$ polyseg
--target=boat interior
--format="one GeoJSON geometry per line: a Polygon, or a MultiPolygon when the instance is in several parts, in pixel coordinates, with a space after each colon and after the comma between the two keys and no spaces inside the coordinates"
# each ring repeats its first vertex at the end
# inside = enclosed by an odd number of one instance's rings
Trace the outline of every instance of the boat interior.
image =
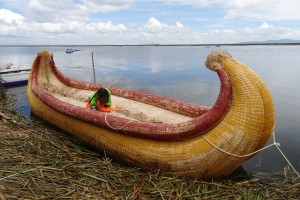
{"type": "MultiPolygon", "coordinates": [[[[194,118],[188,116],[178,113],[162,108],[158,107],[145,103],[136,101],[123,97],[117,96],[112,93],[112,100],[113,104],[109,115],[116,116],[129,119],[130,120],[135,120],[143,122],[156,123],[179,123],[188,121],[194,118]]],[[[55,75],[52,71],[51,67],[47,67],[45,71],[44,71],[38,75],[39,85],[61,101],[66,102],[73,105],[85,108],[88,100],[88,96],[93,95],[96,91],[79,89],[70,87],[61,82],[55,75]]],[[[97,110],[92,112],[102,112],[97,110]]]]}

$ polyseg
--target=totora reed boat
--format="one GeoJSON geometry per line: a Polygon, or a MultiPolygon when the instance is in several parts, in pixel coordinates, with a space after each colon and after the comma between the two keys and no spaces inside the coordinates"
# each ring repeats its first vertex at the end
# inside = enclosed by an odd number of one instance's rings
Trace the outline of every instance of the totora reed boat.
{"type": "Polygon", "coordinates": [[[219,95],[213,107],[208,107],[185,102],[170,98],[127,89],[93,83],[82,82],[64,76],[56,67],[51,52],[43,51],[38,54],[33,63],[28,84],[28,98],[32,112],[46,121],[76,136],[88,144],[125,163],[130,166],[138,167],[145,171],[159,169],[161,173],[170,176],[180,176],[203,179],[220,178],[229,174],[252,156],[260,149],[266,145],[274,130],[275,122],[275,110],[272,98],[268,90],[262,81],[253,71],[224,51],[216,51],[208,55],[205,65],[218,74],[221,84],[219,95]],[[108,113],[86,109],[86,98],[101,87],[108,87],[111,91],[116,110],[108,113]]]}

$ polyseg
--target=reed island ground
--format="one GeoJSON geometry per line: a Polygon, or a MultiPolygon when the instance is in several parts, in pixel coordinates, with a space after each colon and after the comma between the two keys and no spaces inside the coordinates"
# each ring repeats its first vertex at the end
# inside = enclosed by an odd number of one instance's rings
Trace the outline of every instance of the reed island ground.
{"type": "Polygon", "coordinates": [[[300,193],[300,179],[292,171],[285,175],[283,171],[276,173],[265,173],[259,172],[254,175],[249,175],[240,168],[230,176],[223,179],[206,181],[198,180],[190,180],[178,177],[167,177],[160,174],[159,170],[151,172],[144,172],[139,169],[126,166],[106,156],[105,152],[98,151],[89,147],[79,140],[33,116],[29,119],[13,110],[14,98],[6,94],[4,89],[0,87],[0,199],[120,199],[299,199],[300,193]]]}

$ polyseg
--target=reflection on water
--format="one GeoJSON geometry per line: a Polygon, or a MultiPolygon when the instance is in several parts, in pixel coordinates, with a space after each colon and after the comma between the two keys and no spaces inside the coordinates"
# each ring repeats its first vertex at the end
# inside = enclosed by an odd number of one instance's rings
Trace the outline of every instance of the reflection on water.
{"type": "Polygon", "coordinates": [[[7,90],[7,94],[12,95],[15,99],[15,104],[14,106],[16,111],[17,111],[23,114],[24,116],[29,117],[31,112],[28,102],[27,95],[27,86],[21,86],[23,87],[19,87],[11,88],[7,90]]]}
{"type": "MultiPolygon", "coordinates": [[[[132,89],[144,91],[171,97],[190,102],[206,105],[213,105],[218,95],[220,83],[217,75],[205,68],[204,62],[208,53],[220,47],[209,47],[181,46],[176,47],[166,46],[162,47],[156,46],[145,47],[131,46],[80,46],[81,51],[70,54],[65,53],[66,47],[0,47],[0,65],[10,62],[17,66],[30,66],[36,54],[44,48],[54,53],[54,60],[59,69],[66,75],[81,80],[92,82],[93,76],[91,52],[93,52],[96,71],[96,82],[132,89]]],[[[299,75],[300,71],[300,46],[223,46],[225,50],[254,70],[263,80],[272,93],[276,108],[277,121],[275,132],[277,141],[281,143],[281,148],[295,167],[300,171],[300,135],[299,131],[300,117],[300,94],[298,90],[300,83],[299,75]]],[[[258,154],[243,164],[243,168],[248,172],[258,171],[263,172],[273,172],[282,171],[287,164],[274,146],[258,154]]],[[[30,109],[27,102],[26,87],[8,89],[9,94],[15,94],[17,98],[17,110],[25,115],[30,117],[30,109]]]]}

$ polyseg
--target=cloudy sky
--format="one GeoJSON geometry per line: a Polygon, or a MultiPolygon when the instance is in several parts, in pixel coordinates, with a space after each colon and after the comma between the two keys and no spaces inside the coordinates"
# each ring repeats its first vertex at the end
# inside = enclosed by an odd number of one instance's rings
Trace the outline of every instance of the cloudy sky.
{"type": "Polygon", "coordinates": [[[60,44],[89,44],[93,45],[108,44],[186,44],[234,43],[248,41],[258,41],[280,39],[291,39],[300,40],[300,0],[152,0],[32,0],[0,0],[0,45],[12,44],[17,45],[27,44],[31,45],[60,44]]]}

